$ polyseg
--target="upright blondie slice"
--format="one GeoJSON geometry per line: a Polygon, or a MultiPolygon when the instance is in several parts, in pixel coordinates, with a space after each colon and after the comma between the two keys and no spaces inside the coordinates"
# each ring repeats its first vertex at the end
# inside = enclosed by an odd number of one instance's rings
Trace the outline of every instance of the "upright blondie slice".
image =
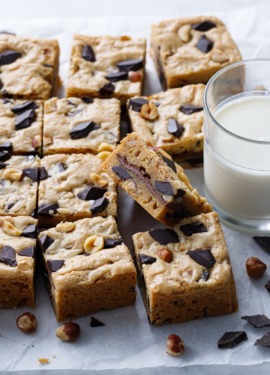
{"type": "Polygon", "coordinates": [[[47,99],[52,96],[55,87],[57,82],[59,58],[59,46],[57,40],[50,40],[30,38],[24,38],[9,34],[2,33],[0,36],[0,97],[3,97],[33,100],[38,99],[47,99]]]}
{"type": "Polygon", "coordinates": [[[96,156],[89,154],[73,154],[69,155],[63,154],[56,154],[43,157],[41,161],[41,167],[39,191],[37,214],[40,226],[51,226],[63,221],[71,221],[94,216],[106,216],[111,215],[116,216],[117,209],[116,202],[117,198],[115,184],[108,174],[103,171],[101,167],[103,161],[99,154],[96,156]]]}
{"type": "Polygon", "coordinates": [[[138,279],[143,296],[150,323],[160,325],[167,321],[173,323],[177,323],[205,316],[213,316],[231,313],[236,311],[238,306],[234,280],[228,252],[217,214],[213,212],[185,219],[172,229],[156,229],[133,235],[133,239],[136,261],[139,274],[138,279]]]}
{"type": "Polygon", "coordinates": [[[52,299],[55,312],[58,321],[83,316],[101,309],[111,309],[135,303],[136,271],[129,252],[119,235],[115,219],[110,216],[106,218],[99,217],[83,219],[75,222],[61,222],[55,227],[40,233],[39,240],[43,254],[49,278],[52,299]]]}
{"type": "Polygon", "coordinates": [[[130,97],[141,94],[144,75],[144,71],[146,47],[146,43],[145,39],[132,39],[127,36],[116,37],[106,36],[91,36],[75,35],[74,37],[71,55],[69,75],[67,86],[66,96],[85,97],[95,97],[104,98],[117,97],[123,104],[130,97]]]}
{"type": "Polygon", "coordinates": [[[172,88],[194,83],[206,83],[218,70],[231,63],[236,62],[241,60],[241,54],[222,21],[215,17],[211,16],[199,16],[193,17],[162,21],[152,25],[151,38],[151,54],[158,72],[163,89],[172,88]]]}
{"type": "Polygon", "coordinates": [[[147,211],[156,219],[166,224],[170,225],[184,217],[190,216],[211,211],[211,207],[206,200],[198,194],[197,190],[191,186],[187,177],[180,166],[174,163],[169,155],[162,150],[158,149],[156,151],[151,148],[134,132],[125,137],[122,141],[106,160],[103,167],[114,180],[134,199],[147,211]]]}
{"type": "Polygon", "coordinates": [[[120,132],[120,102],[116,99],[106,99],[74,98],[63,99],[53,98],[45,102],[43,150],[43,154],[66,153],[83,153],[87,152],[96,153],[101,150],[107,149],[111,150],[119,140],[120,132]]]}
{"type": "Polygon", "coordinates": [[[23,305],[34,307],[35,303],[34,272],[35,268],[36,227],[38,221],[27,216],[19,217],[2,216],[0,219],[0,308],[16,308],[23,305]]]}

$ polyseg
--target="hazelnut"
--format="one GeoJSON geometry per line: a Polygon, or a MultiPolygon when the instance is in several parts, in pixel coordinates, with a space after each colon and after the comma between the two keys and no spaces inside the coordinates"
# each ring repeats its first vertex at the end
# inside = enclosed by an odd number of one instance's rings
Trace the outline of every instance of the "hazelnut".
{"type": "Polygon", "coordinates": [[[20,181],[22,177],[22,173],[23,174],[21,170],[16,168],[6,168],[4,171],[2,176],[3,178],[4,179],[12,181],[20,181]]]}
{"type": "Polygon", "coordinates": [[[39,135],[37,135],[33,137],[32,141],[32,145],[35,149],[36,148],[40,147],[42,142],[41,141],[41,136],[39,135]]]}
{"type": "Polygon", "coordinates": [[[102,151],[97,154],[97,155],[100,159],[104,161],[105,160],[109,157],[107,156],[110,156],[111,152],[109,151],[102,151]]]}
{"type": "Polygon", "coordinates": [[[142,80],[142,75],[138,72],[132,71],[131,70],[128,74],[129,81],[134,82],[132,83],[139,82],[142,80]]]}
{"type": "Polygon", "coordinates": [[[217,51],[212,54],[212,60],[215,62],[219,63],[223,63],[229,60],[229,58],[224,52],[220,50],[215,50],[217,51]]]}
{"type": "Polygon", "coordinates": [[[69,222],[62,222],[58,224],[57,223],[56,230],[59,232],[63,233],[67,233],[72,232],[75,228],[75,223],[69,222]]]}
{"type": "Polygon", "coordinates": [[[87,254],[92,254],[101,250],[104,248],[104,240],[102,236],[101,236],[94,235],[87,238],[84,243],[84,249],[87,254]]]}
{"type": "Polygon", "coordinates": [[[167,353],[170,355],[176,356],[180,356],[183,353],[184,349],[184,342],[179,336],[175,334],[172,334],[168,336],[167,341],[167,353]]]}
{"type": "Polygon", "coordinates": [[[251,278],[257,279],[262,277],[264,273],[267,268],[266,264],[262,262],[259,258],[255,257],[251,257],[247,259],[246,263],[246,267],[248,275],[251,278]]]}
{"type": "Polygon", "coordinates": [[[151,102],[147,103],[142,105],[144,106],[141,107],[140,114],[141,117],[149,121],[154,121],[158,116],[158,110],[155,104],[151,102]]]}
{"type": "Polygon", "coordinates": [[[80,334],[80,327],[77,323],[69,322],[63,324],[56,329],[56,336],[63,341],[72,342],[76,341],[78,338],[80,334]]]}
{"type": "Polygon", "coordinates": [[[11,236],[17,237],[21,235],[22,233],[22,231],[16,228],[13,224],[8,221],[4,220],[3,222],[3,226],[2,228],[5,233],[11,236]]]}
{"type": "Polygon", "coordinates": [[[181,40],[186,43],[190,41],[191,37],[190,30],[191,32],[191,25],[187,24],[188,25],[183,25],[178,31],[178,35],[181,40]]]}
{"type": "Polygon", "coordinates": [[[106,187],[104,186],[108,185],[108,181],[101,176],[95,173],[91,173],[90,176],[90,178],[94,185],[102,187],[106,187]]]}
{"type": "Polygon", "coordinates": [[[97,151],[99,152],[106,151],[112,151],[114,150],[114,146],[111,144],[107,144],[109,143],[102,142],[98,147],[97,151]]]}
{"type": "Polygon", "coordinates": [[[173,254],[170,250],[166,248],[161,248],[163,249],[159,249],[157,253],[159,258],[165,262],[170,263],[172,262],[173,258],[173,254]]]}
{"type": "Polygon", "coordinates": [[[17,324],[17,326],[22,332],[27,333],[32,333],[36,330],[37,326],[37,322],[36,318],[33,314],[29,312],[25,312],[20,316],[18,317],[16,322],[17,324]]]}

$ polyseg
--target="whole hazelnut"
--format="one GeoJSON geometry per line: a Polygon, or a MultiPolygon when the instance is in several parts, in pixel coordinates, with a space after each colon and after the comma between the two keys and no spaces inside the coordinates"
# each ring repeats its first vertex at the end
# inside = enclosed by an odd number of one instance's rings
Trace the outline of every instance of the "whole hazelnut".
{"type": "Polygon", "coordinates": [[[142,79],[142,77],[140,73],[139,72],[131,71],[128,73],[128,77],[130,81],[134,83],[135,82],[140,82],[142,79]]]}
{"type": "Polygon", "coordinates": [[[63,324],[56,329],[56,336],[63,341],[72,342],[77,340],[80,334],[80,327],[77,323],[69,322],[63,324]]]}
{"type": "Polygon", "coordinates": [[[164,261],[168,263],[171,263],[173,259],[173,254],[169,249],[165,248],[160,248],[162,249],[159,249],[157,253],[159,258],[164,261]]]}
{"type": "Polygon", "coordinates": [[[259,258],[255,257],[251,257],[247,259],[246,263],[246,267],[248,275],[251,278],[257,279],[262,277],[264,273],[267,268],[266,264],[262,262],[259,258]]]}
{"type": "Polygon", "coordinates": [[[150,103],[143,104],[140,111],[140,116],[145,119],[149,121],[154,121],[159,115],[159,113],[157,107],[153,102],[148,102],[150,103]]]}
{"type": "Polygon", "coordinates": [[[36,330],[37,326],[37,322],[36,318],[33,314],[29,312],[26,312],[22,314],[22,315],[18,317],[16,322],[17,326],[22,332],[27,333],[32,333],[36,330]]]}
{"type": "Polygon", "coordinates": [[[166,346],[168,354],[174,356],[179,356],[183,353],[184,349],[184,342],[179,336],[175,334],[172,334],[168,336],[167,341],[167,346],[166,346]]]}

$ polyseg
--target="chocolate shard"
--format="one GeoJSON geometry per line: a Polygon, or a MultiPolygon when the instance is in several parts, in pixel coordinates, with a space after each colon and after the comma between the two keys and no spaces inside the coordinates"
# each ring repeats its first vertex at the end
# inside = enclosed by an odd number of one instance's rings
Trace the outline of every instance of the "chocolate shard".
{"type": "Polygon", "coordinates": [[[47,260],[47,263],[48,269],[50,273],[58,271],[64,264],[65,261],[63,260],[47,260]]]}
{"type": "Polygon", "coordinates": [[[4,30],[2,30],[1,32],[0,30],[0,34],[6,34],[16,36],[16,34],[12,32],[4,30]]]}
{"type": "Polygon", "coordinates": [[[179,124],[176,119],[169,118],[171,119],[168,120],[167,129],[168,133],[169,133],[176,137],[176,138],[180,138],[182,136],[185,129],[184,129],[183,125],[179,124]]]}
{"type": "Polygon", "coordinates": [[[79,139],[87,137],[89,134],[91,132],[100,128],[100,125],[97,125],[95,122],[91,121],[87,121],[78,124],[70,131],[70,135],[71,139],[79,139]]]}
{"type": "Polygon", "coordinates": [[[186,253],[186,254],[190,256],[190,258],[200,265],[206,268],[210,268],[213,267],[216,262],[216,261],[210,249],[197,249],[195,250],[191,250],[186,253]]]}
{"type": "Polygon", "coordinates": [[[191,236],[196,233],[200,233],[207,232],[207,228],[205,226],[202,222],[194,222],[180,226],[180,230],[184,233],[185,236],[191,236]]]}
{"type": "Polygon", "coordinates": [[[145,254],[139,254],[139,259],[142,265],[143,264],[147,264],[149,265],[154,263],[158,260],[155,257],[149,256],[145,254]]]}
{"type": "Polygon", "coordinates": [[[39,180],[44,180],[48,178],[49,177],[50,177],[45,167],[40,167],[39,172],[39,180]]]}
{"type": "Polygon", "coordinates": [[[129,79],[128,78],[128,73],[126,72],[117,72],[115,73],[111,73],[106,75],[105,78],[111,82],[115,82],[125,80],[129,79]]]}
{"type": "Polygon", "coordinates": [[[197,31],[205,32],[208,31],[213,28],[217,27],[216,23],[213,22],[209,20],[206,20],[200,23],[193,24],[192,23],[191,28],[197,31]]]}
{"type": "Polygon", "coordinates": [[[104,238],[104,249],[113,248],[123,243],[123,240],[120,238],[115,239],[111,238],[104,238]]]}
{"type": "Polygon", "coordinates": [[[234,347],[243,341],[248,339],[247,335],[245,331],[236,331],[232,332],[225,332],[223,336],[218,340],[218,348],[223,349],[232,348],[234,347]]]}
{"type": "Polygon", "coordinates": [[[102,88],[101,87],[99,91],[100,95],[105,96],[109,96],[113,94],[115,90],[115,86],[111,83],[107,83],[109,84],[105,84],[102,88]]]}
{"type": "Polygon", "coordinates": [[[142,68],[143,68],[143,59],[141,58],[137,58],[139,59],[132,59],[121,61],[116,64],[120,71],[128,72],[132,71],[136,71],[142,68]]]}
{"type": "Polygon", "coordinates": [[[54,239],[47,235],[45,235],[40,237],[39,236],[39,241],[42,251],[45,252],[51,245],[54,241],[54,239]]]}
{"type": "Polygon", "coordinates": [[[105,324],[99,320],[93,317],[91,317],[90,326],[94,328],[97,327],[105,326],[105,324]]]}
{"type": "Polygon", "coordinates": [[[184,104],[180,106],[180,111],[187,115],[190,115],[194,113],[199,112],[203,110],[203,107],[199,106],[197,106],[190,104],[184,104]]]}
{"type": "Polygon", "coordinates": [[[81,99],[84,103],[88,104],[92,104],[94,100],[94,99],[90,97],[81,97],[81,99]]]}
{"type": "Polygon", "coordinates": [[[259,346],[270,347],[270,331],[269,331],[260,338],[256,340],[254,345],[259,346]]]}
{"type": "Polygon", "coordinates": [[[12,153],[13,149],[12,143],[10,142],[5,142],[1,144],[0,145],[0,151],[5,151],[11,153],[12,153]]]}
{"type": "Polygon", "coordinates": [[[88,187],[79,193],[78,193],[77,197],[82,200],[95,200],[99,198],[103,197],[103,196],[107,190],[107,189],[97,187],[93,186],[88,186],[88,187]]]}
{"type": "Polygon", "coordinates": [[[33,109],[34,110],[38,108],[38,105],[33,101],[25,101],[25,102],[18,104],[12,107],[11,110],[13,113],[18,114],[23,112],[27,110],[33,109]]]}
{"type": "Polygon", "coordinates": [[[163,194],[171,196],[175,195],[174,194],[172,187],[170,183],[166,181],[155,181],[154,183],[155,189],[162,193],[163,194]]]}
{"type": "Polygon", "coordinates": [[[9,165],[8,164],[1,161],[0,162],[0,170],[5,168],[9,165]]]}
{"type": "Polygon", "coordinates": [[[15,129],[17,130],[21,130],[30,127],[33,122],[35,121],[36,117],[36,113],[34,109],[30,109],[18,114],[16,117],[15,124],[15,129]]]}
{"type": "Polygon", "coordinates": [[[63,172],[68,168],[66,164],[62,163],[57,163],[58,172],[60,173],[63,172]]]}
{"type": "Polygon", "coordinates": [[[81,53],[82,58],[86,60],[87,61],[91,62],[95,62],[96,60],[95,54],[93,48],[89,45],[84,45],[82,49],[82,55],[81,53]]]}
{"type": "Polygon", "coordinates": [[[241,319],[245,320],[250,323],[253,327],[257,328],[268,327],[270,326],[270,319],[266,316],[262,314],[262,315],[257,314],[257,315],[246,316],[242,316],[241,319]]]}
{"type": "Polygon", "coordinates": [[[94,204],[90,207],[90,211],[94,214],[102,212],[108,205],[109,203],[109,201],[105,196],[94,201],[94,204]]]}
{"type": "Polygon", "coordinates": [[[0,262],[12,267],[16,267],[17,266],[16,257],[16,252],[12,247],[8,246],[3,246],[0,250],[0,262]]]}
{"type": "Polygon", "coordinates": [[[148,104],[150,102],[147,99],[138,97],[140,98],[136,98],[130,99],[129,103],[128,108],[130,108],[134,111],[136,112],[140,112],[141,109],[144,104],[148,104]]]}
{"type": "Polygon", "coordinates": [[[30,257],[34,258],[35,252],[35,247],[33,246],[29,246],[31,247],[28,247],[22,250],[18,253],[18,255],[23,256],[30,257]]]}
{"type": "Polygon", "coordinates": [[[214,42],[210,40],[204,35],[202,35],[196,45],[197,49],[199,49],[201,52],[206,53],[210,52],[212,50],[214,43],[214,42]]]}
{"type": "Polygon", "coordinates": [[[176,173],[177,172],[175,163],[174,162],[174,161],[162,155],[161,156],[161,157],[166,164],[176,173]]]}
{"type": "Polygon", "coordinates": [[[179,238],[177,233],[172,229],[167,228],[165,229],[154,229],[149,231],[149,235],[156,241],[160,244],[165,245],[171,243],[175,243],[179,242],[179,238]]]}
{"type": "Polygon", "coordinates": [[[6,50],[0,53],[0,66],[5,65],[6,65],[10,64],[14,62],[23,55],[19,52],[14,50],[6,50]]]}
{"type": "Polygon", "coordinates": [[[23,174],[27,177],[28,177],[33,181],[38,181],[38,168],[27,168],[23,169],[23,174]]]}
{"type": "Polygon", "coordinates": [[[11,154],[5,151],[0,151],[0,161],[3,162],[9,160],[11,158],[11,154]]]}
{"type": "Polygon", "coordinates": [[[32,225],[27,226],[23,231],[21,235],[21,236],[29,238],[34,238],[32,239],[36,238],[37,226],[34,224],[30,224],[32,225]]]}
{"type": "Polygon", "coordinates": [[[49,204],[44,203],[46,204],[42,204],[38,207],[37,214],[39,215],[46,216],[50,216],[57,213],[57,209],[59,208],[59,204],[57,203],[47,203],[49,204]]]}
{"type": "Polygon", "coordinates": [[[210,273],[208,269],[203,269],[201,277],[201,279],[207,281],[209,279],[210,275],[210,273]]]}
{"type": "Polygon", "coordinates": [[[254,236],[253,238],[260,247],[265,251],[270,254],[270,237],[264,236],[254,236]]]}
{"type": "Polygon", "coordinates": [[[123,181],[130,179],[132,179],[132,177],[123,167],[119,166],[115,166],[113,167],[112,168],[113,172],[123,181]]]}
{"type": "Polygon", "coordinates": [[[268,280],[264,286],[266,290],[270,293],[270,280],[268,280]]]}

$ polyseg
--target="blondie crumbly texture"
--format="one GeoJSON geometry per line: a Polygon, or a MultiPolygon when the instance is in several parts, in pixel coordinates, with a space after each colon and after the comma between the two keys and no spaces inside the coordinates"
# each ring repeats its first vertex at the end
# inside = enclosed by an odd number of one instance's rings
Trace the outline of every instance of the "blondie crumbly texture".
{"type": "Polygon", "coordinates": [[[178,323],[206,316],[213,316],[231,313],[236,311],[238,307],[235,285],[228,252],[217,214],[213,212],[185,219],[172,229],[160,229],[133,235],[133,239],[136,261],[139,274],[138,278],[150,322],[156,325],[160,325],[166,322],[178,323]]]}
{"type": "Polygon", "coordinates": [[[31,101],[8,99],[0,99],[0,149],[8,150],[13,154],[41,153],[42,137],[43,107],[43,103],[40,101],[31,101]]]}
{"type": "Polygon", "coordinates": [[[87,152],[96,153],[102,150],[111,150],[119,140],[120,134],[120,113],[121,109],[120,102],[116,99],[91,99],[87,98],[86,103],[83,99],[77,98],[65,98],[61,99],[53,98],[45,102],[44,121],[43,154],[68,153],[83,153],[87,152]]]}
{"type": "Polygon", "coordinates": [[[135,200],[150,214],[156,219],[166,224],[171,225],[181,219],[181,218],[211,211],[211,206],[206,200],[198,194],[197,190],[192,187],[182,168],[173,162],[170,156],[161,149],[155,151],[151,148],[134,132],[126,136],[106,160],[102,166],[112,178],[135,200]]]}
{"type": "Polygon", "coordinates": [[[202,158],[203,146],[203,96],[205,87],[202,83],[195,85],[188,85],[182,88],[176,88],[147,97],[140,97],[131,99],[128,103],[128,112],[132,128],[136,133],[150,145],[161,148],[173,157],[177,157],[180,161],[184,160],[191,161],[197,158],[202,158]],[[145,102],[141,107],[138,103],[143,99],[145,102]]]}
{"type": "Polygon", "coordinates": [[[0,216],[20,216],[31,215],[34,211],[36,207],[38,184],[39,162],[39,158],[33,155],[25,156],[12,156],[7,152],[0,151],[0,178],[1,182],[0,191],[0,216]]]}
{"type": "Polygon", "coordinates": [[[50,284],[51,296],[56,316],[58,321],[87,315],[101,309],[112,309],[122,306],[134,304],[136,296],[135,288],[136,282],[136,271],[128,249],[124,244],[117,229],[116,220],[110,216],[106,218],[99,217],[83,219],[75,222],[61,222],[55,227],[40,233],[39,240],[46,265],[50,284]]]}
{"type": "Polygon", "coordinates": [[[57,82],[58,76],[59,52],[58,40],[50,40],[30,38],[24,38],[8,34],[0,34],[0,97],[9,97],[21,99],[47,99],[51,97],[57,82]]]}
{"type": "Polygon", "coordinates": [[[34,307],[35,303],[35,293],[34,282],[35,262],[36,230],[37,220],[30,217],[13,217],[8,216],[4,217],[0,217],[0,308],[16,308],[23,305],[34,307]]]}
{"type": "Polygon", "coordinates": [[[110,36],[94,36],[74,35],[66,94],[67,97],[93,97],[106,98],[115,97],[121,100],[124,104],[128,98],[141,94],[144,75],[144,71],[146,47],[146,43],[145,39],[132,39],[127,36],[114,37],[110,36]]]}
{"type": "Polygon", "coordinates": [[[167,20],[152,25],[151,36],[151,47],[150,52],[155,64],[163,89],[172,88],[194,83],[205,83],[219,70],[229,64],[242,60],[241,54],[223,22],[217,18],[212,16],[198,16],[179,19],[167,20]]]}
{"type": "Polygon", "coordinates": [[[40,226],[51,226],[63,221],[72,221],[88,217],[97,216],[106,216],[111,215],[116,216],[117,210],[116,200],[117,202],[116,186],[113,180],[103,171],[101,167],[103,160],[99,155],[83,154],[73,154],[69,155],[61,154],[56,154],[43,157],[41,161],[41,167],[43,175],[39,185],[39,192],[37,213],[40,226]]]}

